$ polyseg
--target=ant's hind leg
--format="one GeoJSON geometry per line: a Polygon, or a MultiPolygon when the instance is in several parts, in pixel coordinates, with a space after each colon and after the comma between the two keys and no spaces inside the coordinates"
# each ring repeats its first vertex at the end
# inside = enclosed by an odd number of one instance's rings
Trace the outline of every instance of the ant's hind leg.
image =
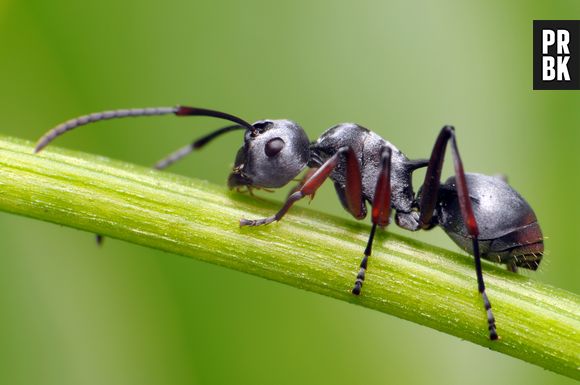
{"type": "Polygon", "coordinates": [[[456,180],[458,198],[461,212],[467,232],[472,240],[474,260],[479,292],[482,298],[486,312],[490,339],[495,341],[499,338],[496,330],[495,319],[491,309],[491,305],[486,293],[482,271],[478,237],[479,231],[475,216],[472,207],[463,166],[458,149],[454,129],[450,126],[444,126],[436,140],[430,159],[423,186],[423,191],[420,203],[420,213],[419,224],[421,228],[427,229],[433,226],[432,222],[434,210],[438,200],[441,172],[447,144],[450,140],[456,180]]]}

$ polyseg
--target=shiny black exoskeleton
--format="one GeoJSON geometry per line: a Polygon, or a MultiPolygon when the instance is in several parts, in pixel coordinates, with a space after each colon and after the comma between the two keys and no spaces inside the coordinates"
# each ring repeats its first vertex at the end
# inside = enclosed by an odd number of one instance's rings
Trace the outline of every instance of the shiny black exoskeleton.
{"type": "MultiPolygon", "coordinates": [[[[540,263],[544,250],[542,233],[534,212],[526,201],[508,184],[501,177],[467,173],[466,176],[469,193],[474,209],[475,216],[479,229],[479,249],[482,257],[491,261],[508,265],[508,269],[515,271],[520,267],[536,271],[540,263]]],[[[441,187],[436,212],[436,224],[442,227],[454,242],[460,247],[473,255],[473,249],[471,240],[461,218],[454,177],[450,177],[441,187]]]]}
{"type": "Polygon", "coordinates": [[[179,106],[141,109],[116,110],[95,113],[70,120],[52,129],[39,140],[36,149],[37,153],[58,136],[76,127],[100,120],[127,117],[172,114],[179,116],[210,116],[231,121],[234,125],[226,126],[184,147],[157,163],[156,168],[163,169],[222,134],[239,129],[245,130],[244,143],[238,152],[228,182],[229,188],[280,188],[295,179],[303,170],[308,169],[300,184],[294,188],[281,209],[271,217],[255,220],[241,219],[240,226],[264,225],[281,219],[294,203],[306,196],[312,196],[324,181],[329,178],[333,181],[339,199],[344,208],[358,220],[367,216],[367,202],[371,205],[371,231],[352,292],[359,296],[363,284],[377,226],[388,226],[393,208],[396,225],[411,231],[441,226],[458,246],[474,256],[478,287],[486,309],[490,339],[497,339],[495,320],[485,291],[480,258],[507,265],[514,272],[520,267],[536,270],[543,255],[543,237],[534,212],[524,199],[501,178],[464,172],[453,127],[444,126],[437,138],[429,160],[410,160],[392,144],[366,128],[352,123],[339,124],[327,130],[312,144],[303,129],[295,122],[288,120],[263,120],[251,124],[233,115],[213,110],[179,106]],[[445,150],[450,143],[455,172],[454,176],[441,185],[440,180],[445,150]],[[427,167],[424,183],[416,194],[412,185],[412,174],[416,169],[427,167]]]}

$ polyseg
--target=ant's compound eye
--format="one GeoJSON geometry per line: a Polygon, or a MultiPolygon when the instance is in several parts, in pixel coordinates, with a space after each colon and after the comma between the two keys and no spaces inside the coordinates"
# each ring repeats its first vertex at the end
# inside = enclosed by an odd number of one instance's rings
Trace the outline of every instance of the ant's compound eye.
{"type": "Polygon", "coordinates": [[[265,148],[265,153],[268,157],[272,157],[276,155],[284,148],[285,144],[285,143],[281,138],[277,137],[270,140],[266,143],[265,148]]]}

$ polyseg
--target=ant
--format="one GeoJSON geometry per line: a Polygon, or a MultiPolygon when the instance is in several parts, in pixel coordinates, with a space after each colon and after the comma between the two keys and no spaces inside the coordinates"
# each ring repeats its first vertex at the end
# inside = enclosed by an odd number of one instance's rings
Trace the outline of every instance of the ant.
{"type": "Polygon", "coordinates": [[[156,164],[156,169],[164,169],[194,150],[199,149],[220,135],[236,130],[245,130],[244,144],[237,153],[233,169],[228,179],[228,188],[267,189],[283,187],[299,175],[305,168],[309,168],[301,183],[291,191],[281,209],[272,216],[256,220],[240,219],[240,226],[254,226],[265,225],[281,219],[295,202],[306,196],[312,196],[327,178],[331,178],[342,206],[357,220],[365,218],[367,214],[366,202],[370,203],[372,227],[352,291],[355,296],[361,293],[377,226],[384,228],[389,224],[392,210],[397,225],[410,231],[427,230],[440,225],[456,244],[474,257],[478,288],[486,311],[490,340],[497,340],[498,336],[490,302],[486,294],[480,258],[507,265],[508,270],[516,273],[518,266],[536,271],[542,258],[544,249],[542,233],[532,208],[508,183],[500,178],[472,173],[465,173],[458,149],[455,131],[452,126],[444,126],[439,133],[429,160],[410,160],[392,144],[366,128],[353,123],[342,123],[329,128],[315,142],[311,142],[302,128],[295,122],[288,120],[261,120],[251,124],[240,118],[223,112],[193,107],[169,107],[115,110],[90,114],[70,120],[50,130],[38,142],[34,152],[39,152],[58,136],[77,127],[102,120],[131,117],[173,114],[177,116],[209,116],[236,123],[217,130],[176,151],[156,164]],[[450,142],[455,175],[442,184],[440,180],[446,148],[450,142]],[[416,169],[427,167],[424,182],[416,194],[412,188],[412,174],[416,169]]]}

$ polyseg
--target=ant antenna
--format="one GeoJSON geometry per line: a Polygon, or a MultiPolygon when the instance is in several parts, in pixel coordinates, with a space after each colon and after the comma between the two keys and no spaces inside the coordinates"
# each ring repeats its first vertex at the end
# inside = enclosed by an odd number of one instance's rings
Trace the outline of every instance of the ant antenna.
{"type": "Polygon", "coordinates": [[[198,139],[191,143],[175,151],[159,161],[154,165],[155,169],[161,170],[168,167],[179,160],[183,158],[190,153],[201,148],[217,137],[225,133],[236,130],[243,129],[244,127],[237,125],[233,125],[229,126],[226,126],[198,139]]]}
{"type": "MultiPolygon", "coordinates": [[[[231,121],[253,132],[256,130],[251,124],[233,115],[218,111],[193,107],[181,106],[175,107],[165,107],[145,108],[125,109],[115,110],[93,113],[75,118],[65,122],[57,126],[49,131],[39,139],[35,148],[35,153],[39,152],[57,137],[77,127],[103,120],[130,117],[149,116],[173,114],[177,116],[208,116],[231,121]]],[[[207,141],[214,139],[211,136],[207,141]]]]}

